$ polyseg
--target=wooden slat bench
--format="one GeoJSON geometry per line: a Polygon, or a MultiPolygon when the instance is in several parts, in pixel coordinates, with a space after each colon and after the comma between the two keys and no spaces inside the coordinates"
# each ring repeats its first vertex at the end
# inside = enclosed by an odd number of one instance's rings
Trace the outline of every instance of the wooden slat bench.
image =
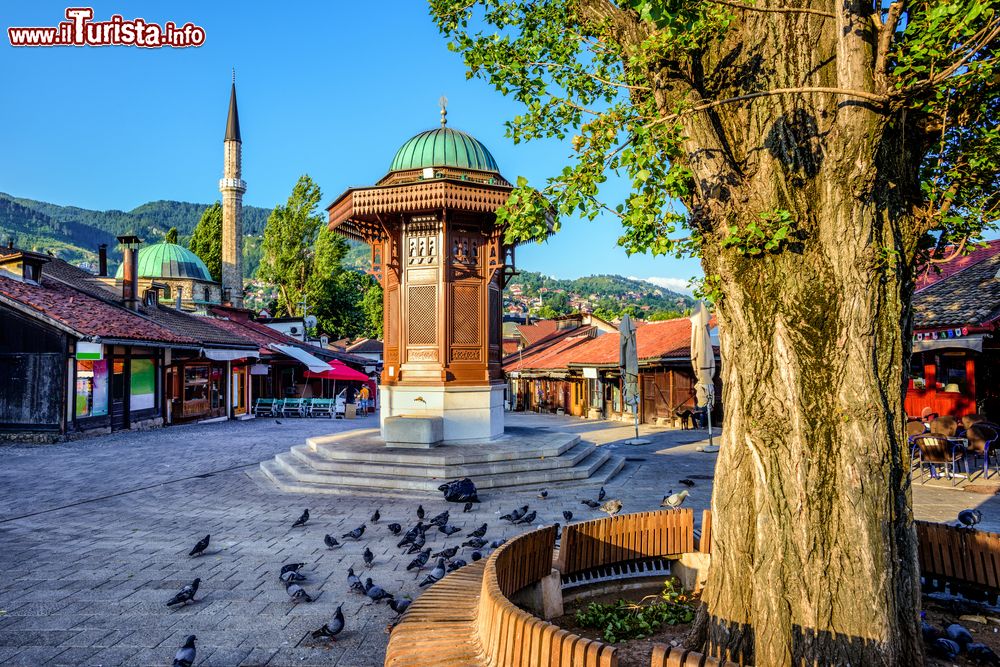
{"type": "Polygon", "coordinates": [[[414,600],[391,633],[384,666],[412,667],[418,665],[433,665],[463,667],[485,664],[475,628],[484,571],[488,561],[482,560],[461,568],[449,574],[414,600]]]}
{"type": "Polygon", "coordinates": [[[654,644],[651,660],[650,667],[736,667],[738,663],[722,660],[695,652],[660,644],[654,644]]]}
{"type": "Polygon", "coordinates": [[[677,509],[622,515],[567,525],[564,529],[556,567],[564,575],[571,574],[616,563],[650,557],[676,555],[695,551],[693,511],[689,509],[677,509]]]}

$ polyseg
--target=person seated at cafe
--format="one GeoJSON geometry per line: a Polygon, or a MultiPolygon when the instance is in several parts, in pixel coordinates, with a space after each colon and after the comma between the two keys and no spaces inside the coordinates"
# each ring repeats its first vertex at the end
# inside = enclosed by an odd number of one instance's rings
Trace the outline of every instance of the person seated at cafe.
{"type": "Polygon", "coordinates": [[[933,435],[938,435],[951,438],[955,436],[958,426],[957,420],[953,417],[945,416],[938,417],[931,422],[930,431],[933,435]]]}
{"type": "Polygon", "coordinates": [[[986,421],[982,416],[976,413],[971,414],[968,414],[961,417],[961,426],[958,431],[958,435],[964,437],[964,433],[974,424],[986,421]]]}

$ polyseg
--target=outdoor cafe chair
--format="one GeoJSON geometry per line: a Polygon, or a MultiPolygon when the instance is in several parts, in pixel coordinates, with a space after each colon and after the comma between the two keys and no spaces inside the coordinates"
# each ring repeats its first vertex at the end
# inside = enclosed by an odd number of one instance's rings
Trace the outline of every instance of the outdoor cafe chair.
{"type": "Polygon", "coordinates": [[[304,406],[304,402],[302,398],[288,398],[283,400],[282,411],[282,416],[302,416],[304,406]]]}
{"type": "MultiPolygon", "coordinates": [[[[983,456],[983,471],[984,477],[989,477],[989,461],[992,448],[1000,434],[997,429],[984,423],[980,422],[972,425],[966,432],[966,436],[968,443],[966,451],[966,455],[972,455],[974,463],[979,456],[983,456]]],[[[997,458],[994,449],[993,453],[995,458],[997,458]]]]}
{"type": "Polygon", "coordinates": [[[273,416],[274,410],[275,399],[271,398],[258,398],[254,406],[254,412],[255,416],[273,416]]]}
{"type": "Polygon", "coordinates": [[[324,416],[330,418],[334,418],[334,403],[333,399],[323,398],[317,398],[311,400],[309,412],[309,416],[316,416],[314,417],[324,416]]]}
{"type": "Polygon", "coordinates": [[[955,482],[956,468],[957,461],[964,461],[968,474],[968,462],[964,457],[964,448],[959,444],[951,441],[945,436],[930,434],[915,436],[913,440],[919,451],[918,463],[921,471],[921,479],[924,475],[924,465],[928,464],[930,468],[930,478],[936,477],[934,466],[940,464],[944,466],[946,474],[951,478],[953,486],[955,482]],[[949,474],[948,468],[950,464],[951,469],[949,474]]]}

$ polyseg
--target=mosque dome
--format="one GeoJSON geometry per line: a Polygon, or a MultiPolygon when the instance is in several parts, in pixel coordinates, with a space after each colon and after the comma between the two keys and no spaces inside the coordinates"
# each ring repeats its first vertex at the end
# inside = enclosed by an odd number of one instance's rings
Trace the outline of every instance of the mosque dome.
{"type": "MultiPolygon", "coordinates": [[[[162,242],[142,247],[138,252],[138,278],[183,278],[212,281],[210,273],[204,262],[192,251],[177,244],[162,242]]],[[[115,276],[120,280],[123,276],[123,266],[119,266],[115,276]]]]}
{"type": "Polygon", "coordinates": [[[499,173],[499,168],[493,156],[483,143],[466,133],[445,126],[417,134],[402,145],[394,156],[389,172],[417,169],[429,167],[449,167],[499,173]]]}

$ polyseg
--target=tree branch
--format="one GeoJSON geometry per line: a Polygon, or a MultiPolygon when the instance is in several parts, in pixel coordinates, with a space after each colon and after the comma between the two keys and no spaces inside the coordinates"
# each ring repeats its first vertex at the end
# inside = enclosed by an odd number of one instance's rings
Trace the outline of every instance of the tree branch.
{"type": "Polygon", "coordinates": [[[726,104],[749,100],[764,97],[788,94],[796,94],[819,93],[841,95],[863,99],[883,104],[889,101],[888,97],[879,94],[863,91],[826,87],[797,87],[775,89],[747,94],[704,103],[693,107],[655,120],[650,125],[662,124],[689,114],[705,110],[726,104]]]}
{"type": "Polygon", "coordinates": [[[930,257],[928,261],[933,264],[942,264],[950,262],[962,253],[969,237],[965,235],[955,251],[951,255],[944,258],[938,258],[930,257]]]}
{"type": "Polygon", "coordinates": [[[760,7],[743,3],[726,0],[708,0],[709,3],[728,6],[745,10],[752,11],[779,13],[802,13],[815,15],[830,18],[836,18],[833,13],[810,8],[786,7],[760,7]]]}
{"type": "Polygon", "coordinates": [[[892,40],[899,22],[904,6],[904,0],[898,0],[889,5],[886,18],[879,29],[876,56],[876,80],[880,83],[883,90],[888,90],[888,55],[892,44],[892,40]]]}

